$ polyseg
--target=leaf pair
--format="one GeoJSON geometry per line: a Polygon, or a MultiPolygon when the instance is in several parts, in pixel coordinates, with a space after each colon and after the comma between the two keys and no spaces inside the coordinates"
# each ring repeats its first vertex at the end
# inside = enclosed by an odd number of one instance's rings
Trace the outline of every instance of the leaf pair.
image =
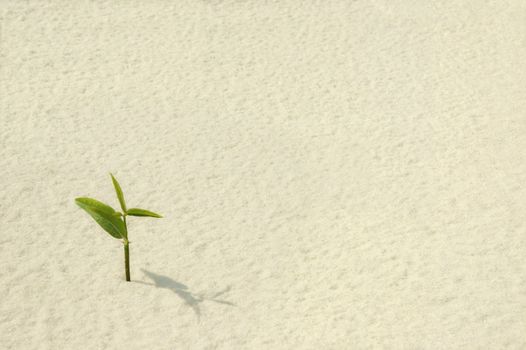
{"type": "Polygon", "coordinates": [[[127,239],[128,235],[124,217],[128,216],[149,217],[161,218],[162,216],[156,213],[144,209],[134,208],[127,209],[122,189],[120,185],[113,175],[110,174],[123,213],[117,212],[111,207],[97,200],[91,198],[81,197],[75,199],[76,204],[85,211],[107,232],[113,237],[119,239],[127,239]]]}
{"type": "Polygon", "coordinates": [[[110,173],[115,190],[121,207],[125,215],[135,216],[142,217],[149,217],[162,218],[162,216],[153,212],[143,209],[137,208],[133,208],[127,209],[126,204],[124,198],[123,192],[120,185],[113,175],[110,173]]]}

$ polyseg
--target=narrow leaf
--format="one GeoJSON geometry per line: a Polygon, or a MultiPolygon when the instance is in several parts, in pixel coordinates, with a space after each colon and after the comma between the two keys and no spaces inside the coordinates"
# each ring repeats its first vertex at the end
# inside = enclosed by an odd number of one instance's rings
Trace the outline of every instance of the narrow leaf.
{"type": "Polygon", "coordinates": [[[84,210],[108,233],[115,238],[120,239],[126,237],[126,229],[123,222],[119,217],[113,208],[99,201],[89,198],[78,198],[74,200],[78,206],[84,210]]]}
{"type": "Polygon", "coordinates": [[[115,190],[121,207],[124,213],[126,213],[126,205],[121,187],[120,185],[114,176],[110,173],[115,190]]]}
{"type": "Polygon", "coordinates": [[[162,216],[158,214],[147,210],[136,208],[131,208],[127,210],[127,215],[133,216],[146,217],[162,218],[162,216]]]}

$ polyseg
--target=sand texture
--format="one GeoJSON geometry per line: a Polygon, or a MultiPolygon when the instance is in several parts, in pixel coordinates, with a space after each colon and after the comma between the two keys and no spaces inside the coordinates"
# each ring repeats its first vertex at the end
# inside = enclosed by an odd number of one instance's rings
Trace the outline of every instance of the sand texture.
{"type": "Polygon", "coordinates": [[[308,349],[325,350],[356,349],[526,349],[526,2],[522,0],[425,1],[415,0],[184,0],[98,1],[0,0],[0,349],[308,349]],[[123,247],[74,204],[74,197],[91,196],[118,208],[108,172],[119,178],[129,205],[159,211],[164,219],[131,218],[130,223],[132,283],[124,282],[123,247]]]}

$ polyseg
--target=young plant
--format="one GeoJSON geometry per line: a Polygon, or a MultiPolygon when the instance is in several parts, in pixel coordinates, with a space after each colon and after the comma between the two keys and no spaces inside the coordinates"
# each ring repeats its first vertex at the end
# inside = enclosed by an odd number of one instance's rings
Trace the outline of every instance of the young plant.
{"type": "Polygon", "coordinates": [[[126,221],[127,216],[149,217],[160,218],[163,216],[147,210],[136,208],[131,208],[127,209],[123,194],[121,187],[115,177],[110,173],[112,180],[122,211],[122,213],[115,210],[111,207],[101,202],[94,199],[84,197],[76,198],[75,201],[78,206],[83,209],[107,232],[114,238],[122,240],[124,247],[126,281],[130,281],[130,269],[129,246],[128,233],[126,221]]]}

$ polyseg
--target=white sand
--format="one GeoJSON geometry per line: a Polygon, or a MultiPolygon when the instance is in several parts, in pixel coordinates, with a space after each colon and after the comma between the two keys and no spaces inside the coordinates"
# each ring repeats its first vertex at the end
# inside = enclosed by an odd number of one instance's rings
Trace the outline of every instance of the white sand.
{"type": "Polygon", "coordinates": [[[526,349],[526,1],[424,1],[416,0],[232,1],[209,0],[167,1],[1,1],[0,228],[0,349],[526,349]],[[92,196],[118,207],[107,172],[114,171],[130,204],[164,213],[165,219],[130,219],[132,284],[124,281],[122,244],[102,231],[72,200],[78,196],[92,196]]]}

